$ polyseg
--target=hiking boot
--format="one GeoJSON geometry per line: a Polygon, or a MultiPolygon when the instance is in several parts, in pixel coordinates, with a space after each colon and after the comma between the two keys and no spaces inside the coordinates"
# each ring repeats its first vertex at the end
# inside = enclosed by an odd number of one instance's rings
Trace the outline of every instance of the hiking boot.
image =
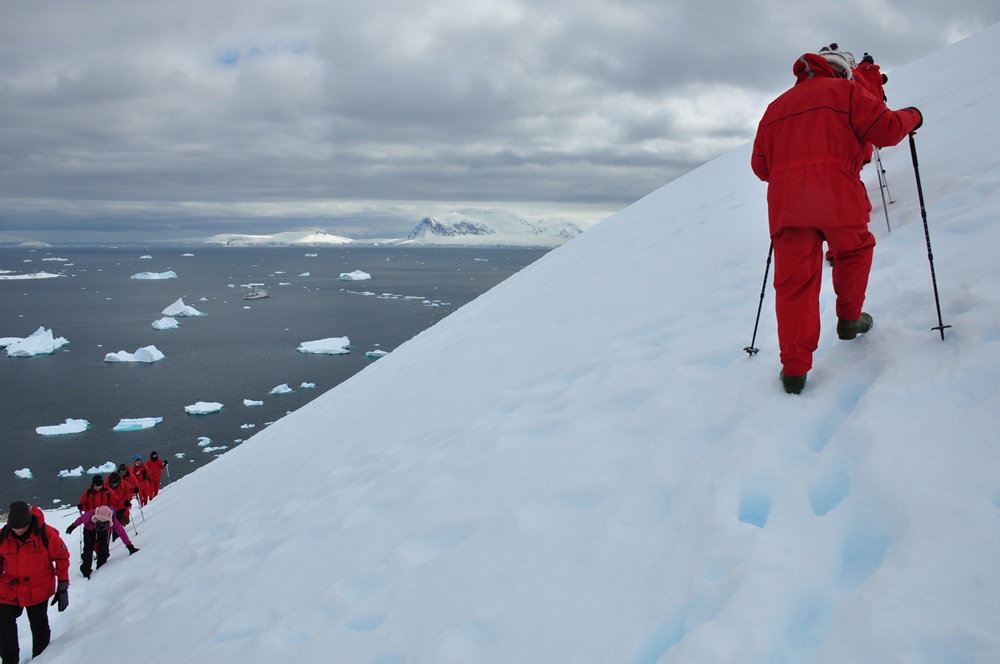
{"type": "Polygon", "coordinates": [[[784,388],[785,392],[789,394],[800,394],[805,387],[807,375],[805,374],[798,376],[788,376],[782,371],[779,375],[784,388]]]}
{"type": "Polygon", "coordinates": [[[91,577],[91,570],[86,568],[81,562],[80,569],[80,570],[82,574],[86,579],[90,579],[91,577]]]}
{"type": "Polygon", "coordinates": [[[838,319],[837,332],[839,339],[844,340],[853,340],[860,334],[864,334],[873,328],[873,319],[868,313],[862,313],[857,321],[851,321],[843,319],[838,319]]]}

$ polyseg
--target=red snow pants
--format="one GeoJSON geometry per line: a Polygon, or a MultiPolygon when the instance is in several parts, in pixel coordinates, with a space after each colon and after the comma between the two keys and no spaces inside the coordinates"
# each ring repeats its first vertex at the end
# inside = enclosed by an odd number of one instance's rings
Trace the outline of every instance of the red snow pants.
{"type": "Polygon", "coordinates": [[[822,243],[826,241],[833,256],[832,280],[836,299],[836,314],[839,319],[858,320],[862,311],[871,266],[875,239],[864,225],[820,228],[788,227],[780,229],[772,238],[774,245],[776,309],[780,358],[785,376],[805,375],[812,367],[812,356],[818,346],[820,334],[820,313],[819,298],[822,284],[823,252],[822,243]]]}

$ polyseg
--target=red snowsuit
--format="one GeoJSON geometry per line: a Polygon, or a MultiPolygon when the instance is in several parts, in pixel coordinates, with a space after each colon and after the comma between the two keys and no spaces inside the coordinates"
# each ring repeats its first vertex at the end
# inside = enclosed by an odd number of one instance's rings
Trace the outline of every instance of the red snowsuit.
{"type": "Polygon", "coordinates": [[[85,490],[78,503],[78,508],[81,513],[91,510],[103,505],[111,505],[111,497],[104,485],[101,485],[99,489],[96,489],[92,486],[85,490]]]}
{"type": "Polygon", "coordinates": [[[0,533],[0,598],[0,604],[27,607],[46,601],[55,594],[56,582],[68,584],[70,554],[56,529],[44,523],[44,514],[36,507],[32,507],[33,517],[24,543],[13,534],[9,526],[4,526],[0,533]],[[42,535],[43,528],[48,542],[46,547],[42,535]]]}
{"type": "Polygon", "coordinates": [[[881,148],[897,144],[923,121],[917,109],[891,110],[850,80],[838,77],[822,55],[804,54],[793,66],[796,84],[770,104],[758,126],[751,161],[753,172],[769,185],[767,193],[769,227],[775,250],[776,311],[783,372],[792,377],[806,374],[812,368],[812,355],[818,346],[820,330],[819,296],[822,278],[822,243],[825,239],[834,255],[833,278],[838,319],[857,320],[862,312],[875,239],[867,229],[871,206],[859,175],[867,142],[881,148]]]}
{"type": "Polygon", "coordinates": [[[133,481],[139,490],[138,496],[140,502],[140,506],[144,506],[150,501],[151,493],[149,474],[141,459],[136,459],[131,469],[133,481]]]}
{"type": "Polygon", "coordinates": [[[883,82],[883,75],[878,64],[863,62],[851,71],[856,81],[857,81],[874,96],[879,100],[885,101],[885,96],[883,82]]]}
{"type": "Polygon", "coordinates": [[[145,464],[148,473],[150,492],[150,499],[155,498],[158,494],[160,488],[162,476],[162,471],[167,467],[167,462],[161,459],[151,457],[145,464]]]}

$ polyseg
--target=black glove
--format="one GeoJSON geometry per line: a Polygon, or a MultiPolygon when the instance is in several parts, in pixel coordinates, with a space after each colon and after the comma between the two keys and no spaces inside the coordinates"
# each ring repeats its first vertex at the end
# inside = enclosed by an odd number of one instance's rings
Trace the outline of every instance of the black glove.
{"type": "Polygon", "coordinates": [[[60,582],[58,584],[56,592],[50,605],[54,606],[58,604],[58,611],[61,612],[65,611],[69,604],[68,592],[69,584],[60,582]]]}
{"type": "Polygon", "coordinates": [[[65,531],[68,535],[72,533],[76,526],[75,524],[71,524],[71,525],[67,527],[66,531],[65,531]]]}
{"type": "Polygon", "coordinates": [[[169,461],[167,460],[163,460],[163,462],[164,466],[169,465],[169,461]]]}
{"type": "Polygon", "coordinates": [[[923,123],[923,117],[921,112],[915,107],[909,107],[905,110],[913,111],[919,116],[919,121],[917,125],[910,131],[915,131],[921,127],[923,123]]]}
{"type": "Polygon", "coordinates": [[[883,85],[887,83],[888,82],[888,78],[887,75],[883,74],[882,77],[882,81],[883,85]]]}
{"type": "Polygon", "coordinates": [[[139,549],[133,545],[128,545],[127,548],[129,552],[129,555],[131,555],[138,551],[139,551],[139,549]]]}

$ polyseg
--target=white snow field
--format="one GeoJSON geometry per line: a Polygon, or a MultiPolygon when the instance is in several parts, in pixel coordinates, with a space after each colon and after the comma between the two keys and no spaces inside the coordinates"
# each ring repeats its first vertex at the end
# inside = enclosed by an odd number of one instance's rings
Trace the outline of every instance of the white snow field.
{"type": "MultiPolygon", "coordinates": [[[[74,559],[69,610],[51,611],[53,638],[45,664],[99,664],[120,644],[130,664],[173,662],[227,664],[264,662],[581,664],[1000,662],[1000,271],[1000,66],[1000,26],[996,26],[888,75],[892,106],[918,105],[927,120],[916,138],[946,333],[940,339],[909,149],[905,144],[881,152],[893,195],[891,235],[877,206],[871,224],[879,239],[867,305],[877,327],[855,342],[836,341],[832,292],[824,290],[822,343],[803,395],[786,395],[779,384],[772,291],[768,289],[754,356],[742,352],[750,341],[768,246],[764,186],[751,174],[749,146],[738,148],[656,191],[538,261],[328,392],[162,492],[146,509],[132,557],[116,542],[109,564],[85,582],[77,569],[78,534],[69,537],[74,559]]],[[[880,202],[875,172],[864,172],[873,200],[880,202]]],[[[62,527],[72,514],[50,515],[62,527]]]]}

